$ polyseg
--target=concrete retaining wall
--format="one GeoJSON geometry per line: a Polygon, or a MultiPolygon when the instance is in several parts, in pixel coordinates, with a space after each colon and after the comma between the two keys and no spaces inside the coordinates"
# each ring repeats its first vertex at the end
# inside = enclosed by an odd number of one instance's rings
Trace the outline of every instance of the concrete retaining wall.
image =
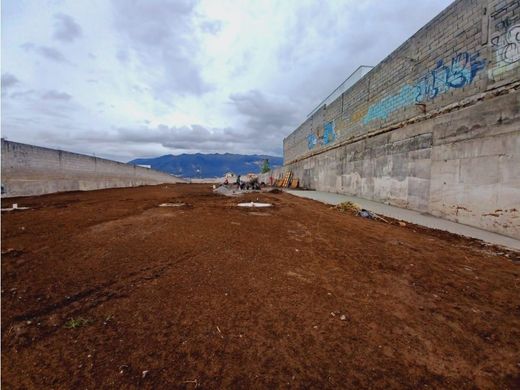
{"type": "MultiPolygon", "coordinates": [[[[421,122],[352,142],[286,166],[283,170],[291,170],[301,181],[302,186],[325,191],[343,193],[415,210],[520,239],[520,92],[517,91],[421,122]]],[[[275,177],[282,175],[283,171],[272,172],[275,177]]]]}
{"type": "Polygon", "coordinates": [[[1,139],[2,161],[1,171],[4,197],[37,195],[56,192],[84,190],[93,190],[106,188],[127,187],[151,184],[170,183],[182,182],[182,180],[162,172],[100,158],[25,144],[8,141],[1,139]]]}
{"type": "Polygon", "coordinates": [[[306,187],[324,191],[344,193],[416,210],[514,237],[520,239],[520,82],[520,0],[457,0],[331,104],[321,108],[284,140],[285,171],[290,168],[306,187]]]}

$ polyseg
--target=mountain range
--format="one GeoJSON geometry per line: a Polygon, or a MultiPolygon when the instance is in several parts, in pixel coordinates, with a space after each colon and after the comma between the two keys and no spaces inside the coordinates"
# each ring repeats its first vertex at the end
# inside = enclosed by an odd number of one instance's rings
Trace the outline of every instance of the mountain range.
{"type": "Polygon", "coordinates": [[[245,155],[225,153],[226,154],[204,154],[199,153],[195,154],[167,155],[153,158],[140,158],[129,161],[130,164],[143,165],[149,165],[154,169],[187,178],[205,178],[222,177],[225,173],[230,172],[237,174],[260,173],[264,160],[268,158],[270,167],[273,168],[283,165],[283,158],[274,156],[262,155],[245,155]]]}

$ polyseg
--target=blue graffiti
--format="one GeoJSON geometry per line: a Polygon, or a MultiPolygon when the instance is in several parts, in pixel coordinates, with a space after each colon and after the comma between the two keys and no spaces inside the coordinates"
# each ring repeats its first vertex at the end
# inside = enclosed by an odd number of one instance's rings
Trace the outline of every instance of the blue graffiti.
{"type": "Polygon", "coordinates": [[[308,149],[312,149],[317,146],[318,140],[316,135],[312,133],[308,135],[307,138],[308,149]]]}
{"type": "Polygon", "coordinates": [[[386,119],[391,112],[414,103],[417,90],[409,85],[404,85],[401,89],[399,93],[382,99],[373,105],[368,109],[367,113],[363,119],[363,123],[366,124],[377,119],[386,119]]]}
{"type": "Polygon", "coordinates": [[[335,127],[335,123],[333,122],[329,122],[324,125],[324,133],[322,141],[322,145],[326,145],[335,141],[336,139],[335,127]]]}
{"type": "Polygon", "coordinates": [[[445,64],[444,60],[437,61],[435,68],[429,71],[423,76],[412,86],[408,84],[402,87],[398,94],[386,97],[369,107],[367,113],[363,119],[365,125],[371,121],[378,119],[386,120],[389,114],[401,108],[417,103],[421,103],[427,100],[432,100],[453,88],[457,89],[471,84],[479,72],[486,68],[486,60],[480,58],[480,53],[471,53],[464,52],[458,54],[452,58],[450,63],[445,64]]]}
{"type": "Polygon", "coordinates": [[[445,64],[443,60],[438,61],[435,68],[423,76],[415,86],[417,92],[415,101],[419,103],[428,100],[433,100],[439,95],[447,92],[452,88],[461,88],[472,83],[478,72],[484,69],[486,65],[485,59],[480,59],[479,52],[472,54],[465,52],[458,54],[452,58],[450,64],[445,64]]]}
{"type": "Polygon", "coordinates": [[[308,149],[312,149],[319,145],[326,145],[331,143],[335,141],[337,136],[335,130],[335,122],[331,121],[324,125],[324,130],[323,137],[318,137],[316,134],[312,133],[307,136],[307,141],[308,149]]]}

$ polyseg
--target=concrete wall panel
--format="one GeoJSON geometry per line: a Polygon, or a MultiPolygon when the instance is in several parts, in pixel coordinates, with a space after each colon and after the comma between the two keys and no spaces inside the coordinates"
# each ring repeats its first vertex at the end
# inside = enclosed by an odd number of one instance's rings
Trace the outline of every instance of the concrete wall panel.
{"type": "Polygon", "coordinates": [[[2,178],[3,196],[25,196],[67,191],[79,191],[165,183],[175,183],[184,181],[165,173],[145,168],[95,157],[8,141],[2,139],[2,164],[1,168],[2,178]]]}

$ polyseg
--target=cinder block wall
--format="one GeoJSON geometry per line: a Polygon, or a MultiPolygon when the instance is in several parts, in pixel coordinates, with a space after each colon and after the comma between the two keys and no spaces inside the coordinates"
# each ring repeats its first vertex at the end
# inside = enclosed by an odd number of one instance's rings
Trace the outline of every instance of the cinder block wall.
{"type": "Polygon", "coordinates": [[[285,169],[292,169],[306,187],[321,190],[351,194],[412,209],[520,238],[520,102],[519,97],[520,73],[520,0],[457,0],[414,35],[330,105],[321,108],[284,140],[285,169]]]}
{"type": "Polygon", "coordinates": [[[8,141],[2,139],[1,144],[2,157],[1,178],[5,197],[37,195],[55,192],[138,186],[148,184],[173,183],[182,182],[182,180],[162,172],[100,158],[25,144],[8,141]]]}

